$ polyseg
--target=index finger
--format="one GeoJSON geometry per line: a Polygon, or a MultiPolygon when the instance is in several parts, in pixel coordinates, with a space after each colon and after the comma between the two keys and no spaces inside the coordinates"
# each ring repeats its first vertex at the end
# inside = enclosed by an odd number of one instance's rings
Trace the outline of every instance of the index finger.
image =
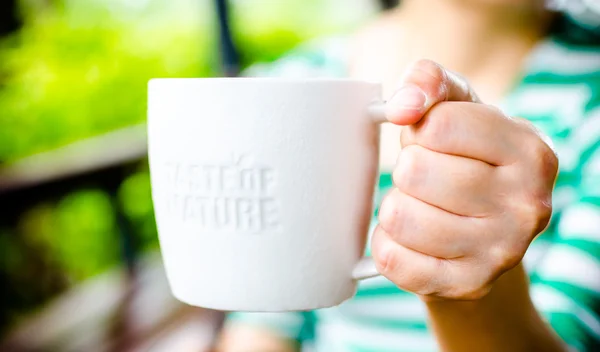
{"type": "Polygon", "coordinates": [[[445,69],[440,65],[430,60],[419,60],[409,68],[404,77],[402,86],[386,104],[385,113],[388,121],[398,125],[409,125],[417,123],[427,112],[431,107],[440,102],[445,101],[459,101],[479,103],[481,102],[466,80],[455,73],[445,69]]]}
{"type": "Polygon", "coordinates": [[[490,105],[461,102],[442,102],[431,108],[418,123],[402,128],[401,139],[401,144],[403,148],[414,143],[435,152],[479,160],[495,166],[513,164],[522,154],[524,141],[528,138],[527,129],[521,127],[511,118],[503,114],[496,108],[490,105]]]}

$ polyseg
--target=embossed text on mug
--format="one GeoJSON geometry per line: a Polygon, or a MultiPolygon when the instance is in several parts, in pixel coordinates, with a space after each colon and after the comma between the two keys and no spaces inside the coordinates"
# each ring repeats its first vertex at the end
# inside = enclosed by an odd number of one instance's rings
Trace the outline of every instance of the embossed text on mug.
{"type": "Polygon", "coordinates": [[[254,164],[248,155],[235,155],[222,163],[191,163],[171,162],[166,164],[164,177],[168,180],[167,200],[165,205],[169,215],[179,220],[201,226],[204,230],[235,232],[248,232],[257,233],[277,230],[280,225],[279,203],[275,197],[276,181],[276,173],[272,168],[254,164]]]}

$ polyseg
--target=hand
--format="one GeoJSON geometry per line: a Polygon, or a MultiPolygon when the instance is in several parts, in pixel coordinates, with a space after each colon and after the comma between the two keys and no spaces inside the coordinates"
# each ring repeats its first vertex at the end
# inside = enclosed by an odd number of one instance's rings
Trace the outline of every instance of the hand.
{"type": "Polygon", "coordinates": [[[532,240],[547,226],[551,215],[551,196],[558,168],[558,158],[538,131],[525,120],[506,116],[496,108],[482,103],[464,80],[433,62],[422,59],[408,71],[401,88],[386,105],[386,116],[390,122],[404,126],[401,135],[402,149],[393,174],[395,188],[383,200],[379,214],[379,225],[373,234],[372,251],[379,272],[401,288],[425,298],[472,300],[484,297],[502,274],[519,264],[532,240]]]}

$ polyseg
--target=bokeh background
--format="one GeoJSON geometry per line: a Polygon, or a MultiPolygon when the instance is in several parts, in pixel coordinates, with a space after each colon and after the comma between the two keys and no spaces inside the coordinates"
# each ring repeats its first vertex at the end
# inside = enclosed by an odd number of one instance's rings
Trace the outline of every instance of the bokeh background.
{"type": "MultiPolygon", "coordinates": [[[[171,298],[161,265],[150,193],[145,144],[146,83],[152,77],[205,77],[236,73],[237,67],[223,66],[223,48],[215,0],[2,0],[0,7],[0,350],[13,351],[199,351],[208,349],[222,318],[219,313],[183,306],[171,298]]],[[[301,43],[314,37],[345,32],[367,20],[389,0],[230,0],[228,19],[242,69],[256,62],[269,62],[301,43]]]]}

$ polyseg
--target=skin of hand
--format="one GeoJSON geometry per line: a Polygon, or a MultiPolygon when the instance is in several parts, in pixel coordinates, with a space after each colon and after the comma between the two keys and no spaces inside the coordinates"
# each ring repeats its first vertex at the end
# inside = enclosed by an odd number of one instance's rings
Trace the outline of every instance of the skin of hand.
{"type": "Polygon", "coordinates": [[[419,60],[406,72],[400,88],[385,106],[388,122],[403,126],[400,141],[402,148],[393,173],[394,187],[381,204],[378,226],[373,234],[371,250],[379,272],[402,289],[418,294],[424,301],[447,300],[478,300],[486,296],[500,277],[520,263],[530,243],[548,224],[552,211],[551,199],[558,168],[558,159],[546,138],[527,121],[507,116],[495,107],[483,104],[464,79],[429,60],[419,60]]]}

